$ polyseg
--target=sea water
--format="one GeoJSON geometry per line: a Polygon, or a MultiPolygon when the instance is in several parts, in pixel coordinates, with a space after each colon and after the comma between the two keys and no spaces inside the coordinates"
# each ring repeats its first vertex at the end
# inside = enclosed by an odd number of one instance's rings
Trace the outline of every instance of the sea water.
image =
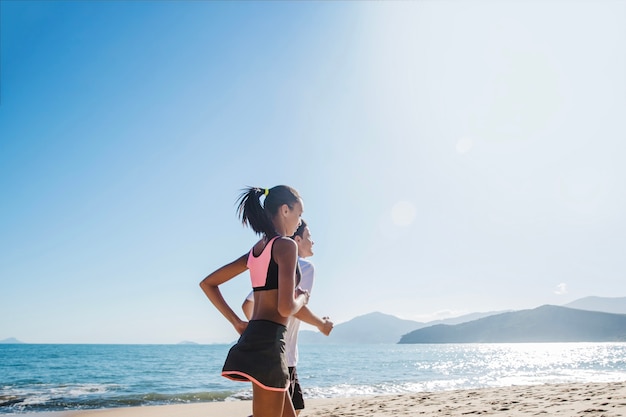
{"type": "MultiPolygon", "coordinates": [[[[551,383],[580,382],[606,382],[626,380],[626,343],[534,343],[502,344],[326,345],[300,345],[299,377],[306,398],[341,397],[551,383]]],[[[0,414],[14,414],[50,411],[217,401],[234,401],[251,398],[250,383],[234,382],[220,376],[221,367],[230,345],[63,345],[9,344],[0,346],[0,414]]]]}

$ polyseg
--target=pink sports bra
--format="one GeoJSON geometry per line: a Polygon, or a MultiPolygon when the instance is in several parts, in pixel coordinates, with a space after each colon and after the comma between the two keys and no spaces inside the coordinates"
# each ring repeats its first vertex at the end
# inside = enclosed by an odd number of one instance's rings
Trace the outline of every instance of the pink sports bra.
{"type": "MultiPolygon", "coordinates": [[[[278,266],[273,258],[273,245],[275,241],[279,236],[276,236],[269,241],[261,253],[257,257],[253,253],[254,247],[250,250],[247,261],[247,266],[250,271],[250,273],[253,291],[263,291],[267,290],[278,289],[278,266]]],[[[296,272],[296,285],[298,285],[300,281],[300,271],[298,266],[296,272]]]]}

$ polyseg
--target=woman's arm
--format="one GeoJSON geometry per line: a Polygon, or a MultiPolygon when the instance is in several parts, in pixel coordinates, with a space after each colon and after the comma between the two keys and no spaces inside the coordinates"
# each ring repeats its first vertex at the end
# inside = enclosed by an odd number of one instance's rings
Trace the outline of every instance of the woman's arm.
{"type": "Polygon", "coordinates": [[[247,322],[241,320],[238,316],[225,301],[218,286],[247,270],[247,253],[234,261],[222,267],[210,274],[200,282],[200,286],[209,299],[224,316],[235,328],[240,335],[247,326],[247,322]]]}
{"type": "Polygon", "coordinates": [[[279,238],[274,243],[273,253],[274,259],[278,267],[278,283],[278,313],[284,317],[289,317],[302,308],[308,301],[309,296],[308,292],[296,291],[295,286],[295,280],[297,260],[297,246],[296,242],[288,238],[279,238]]]}

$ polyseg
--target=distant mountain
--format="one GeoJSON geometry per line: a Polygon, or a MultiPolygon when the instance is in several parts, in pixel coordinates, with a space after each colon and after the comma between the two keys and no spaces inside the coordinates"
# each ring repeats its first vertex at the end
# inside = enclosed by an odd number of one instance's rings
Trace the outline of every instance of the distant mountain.
{"type": "Polygon", "coordinates": [[[474,320],[488,316],[498,314],[498,312],[482,313],[474,313],[458,317],[424,323],[415,321],[401,319],[394,316],[378,312],[373,312],[353,319],[347,322],[336,325],[331,334],[327,337],[316,331],[303,330],[299,331],[299,342],[313,344],[336,343],[357,343],[368,344],[389,343],[396,344],[403,335],[414,330],[437,324],[456,324],[474,320]]]}
{"type": "Polygon", "coordinates": [[[18,339],[12,337],[6,339],[0,340],[0,344],[23,344],[24,342],[18,340],[18,339]]]}
{"type": "Polygon", "coordinates": [[[626,297],[601,297],[591,296],[576,300],[563,306],[566,307],[584,310],[604,312],[618,314],[626,314],[626,297]]]}
{"type": "Polygon", "coordinates": [[[480,319],[486,317],[507,312],[509,311],[498,311],[496,312],[476,313],[472,313],[465,315],[452,318],[445,319],[427,322],[421,327],[426,327],[439,324],[444,324],[453,325],[463,323],[480,319]]]}
{"type": "Polygon", "coordinates": [[[329,336],[325,336],[318,332],[305,330],[300,331],[298,337],[299,343],[311,343],[315,344],[328,343],[358,343],[367,344],[390,343],[392,344],[397,343],[401,336],[406,333],[415,329],[423,327],[424,323],[408,320],[400,319],[394,316],[385,314],[378,312],[374,312],[365,315],[359,316],[347,322],[336,325],[329,336]]]}
{"type": "Polygon", "coordinates": [[[549,305],[545,305],[534,309],[499,314],[456,325],[438,325],[422,328],[411,332],[403,336],[399,343],[500,343],[523,342],[601,342],[626,341],[626,315],[587,311],[549,305]]]}
{"type": "Polygon", "coordinates": [[[193,341],[182,341],[177,344],[179,345],[197,345],[199,344],[193,341]]]}

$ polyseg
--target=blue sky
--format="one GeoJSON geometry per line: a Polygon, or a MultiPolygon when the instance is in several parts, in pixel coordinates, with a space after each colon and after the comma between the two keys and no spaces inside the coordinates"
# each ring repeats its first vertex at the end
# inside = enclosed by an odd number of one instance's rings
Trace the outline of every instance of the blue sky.
{"type": "MultiPolygon", "coordinates": [[[[622,22],[626,3],[615,1],[554,1],[295,2],[5,1],[1,1],[0,211],[0,339],[11,337],[34,343],[125,343],[230,342],[237,336],[197,286],[206,274],[246,252],[257,237],[237,221],[234,202],[242,187],[290,184],[301,192],[314,240],[317,278],[310,307],[339,323],[374,310],[421,322],[479,311],[533,308],[543,304],[563,304],[585,296],[626,296],[625,143],[626,85],[626,31],[622,22]]],[[[226,299],[237,309],[251,285],[244,274],[223,287],[226,299]]]]}

